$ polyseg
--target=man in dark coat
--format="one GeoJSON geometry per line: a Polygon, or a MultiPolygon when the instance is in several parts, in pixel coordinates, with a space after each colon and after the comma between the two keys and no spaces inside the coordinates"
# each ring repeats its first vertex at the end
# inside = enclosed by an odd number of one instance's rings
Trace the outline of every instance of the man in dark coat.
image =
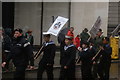
{"type": "Polygon", "coordinates": [[[4,66],[12,59],[13,62],[16,68],[16,70],[14,74],[14,80],[24,80],[25,78],[25,69],[27,68],[29,60],[30,62],[30,66],[31,64],[30,68],[33,69],[34,63],[33,53],[32,48],[29,42],[27,41],[26,40],[23,36],[22,31],[21,29],[15,29],[14,32],[14,38],[12,44],[11,50],[9,51],[11,51],[8,55],[5,61],[5,62],[2,63],[2,67],[6,67],[4,66]]]}
{"type": "Polygon", "coordinates": [[[37,80],[42,80],[42,75],[45,70],[46,70],[47,74],[48,80],[53,80],[54,77],[53,72],[54,59],[55,55],[56,47],[55,43],[52,41],[50,41],[50,34],[45,34],[44,37],[44,41],[46,42],[43,43],[43,47],[40,53],[43,52],[43,56],[39,63],[39,65],[37,75],[37,80]]]}
{"type": "Polygon", "coordinates": [[[63,56],[61,58],[61,67],[60,76],[59,80],[65,80],[63,79],[71,80],[75,80],[75,64],[76,52],[76,48],[73,44],[73,37],[71,36],[65,36],[65,43],[66,45],[64,47],[63,56]]]}
{"type": "MultiPolygon", "coordinates": [[[[96,35],[96,37],[93,39],[94,45],[96,51],[96,55],[99,52],[100,48],[99,48],[102,43],[102,40],[103,40],[104,36],[102,35],[103,33],[102,29],[99,29],[96,35]]],[[[99,57],[94,61],[94,59],[93,59],[93,76],[94,76],[94,78],[96,80],[98,79],[98,63],[99,63],[99,57]]],[[[94,57],[93,58],[94,58],[94,57]]]]}
{"type": "Polygon", "coordinates": [[[111,62],[111,59],[112,49],[109,44],[109,38],[107,37],[106,36],[103,40],[103,46],[100,46],[101,51],[99,55],[97,56],[100,56],[100,62],[98,66],[98,73],[100,77],[100,80],[109,80],[109,74],[111,62]]]}
{"type": "Polygon", "coordinates": [[[87,42],[90,37],[90,35],[88,33],[88,29],[86,27],[82,32],[81,34],[80,32],[81,44],[81,45],[85,42],[87,42]]]}
{"type": "Polygon", "coordinates": [[[82,47],[80,50],[79,57],[80,55],[81,66],[82,80],[94,80],[92,78],[92,74],[91,70],[92,66],[92,61],[93,53],[91,53],[91,50],[89,48],[89,43],[87,42],[83,42],[82,47]]]}

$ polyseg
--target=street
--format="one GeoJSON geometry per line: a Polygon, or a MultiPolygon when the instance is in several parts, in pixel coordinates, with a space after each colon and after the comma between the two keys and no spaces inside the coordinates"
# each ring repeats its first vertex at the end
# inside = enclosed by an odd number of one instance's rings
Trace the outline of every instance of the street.
{"type": "MultiPolygon", "coordinates": [[[[110,74],[110,80],[120,80],[120,61],[118,60],[113,60],[111,65],[110,74]]],[[[35,61],[35,65],[36,69],[31,71],[32,70],[27,70],[26,73],[26,79],[31,79],[35,80],[37,75],[37,68],[39,60],[41,57],[43,56],[39,57],[40,58],[36,60],[35,61]]],[[[55,59],[54,72],[54,78],[57,79],[59,78],[60,69],[59,60],[60,59],[59,56],[60,56],[59,53],[56,53],[55,59]]],[[[76,78],[79,80],[81,79],[81,74],[80,65],[77,65],[76,68],[76,78]]],[[[4,72],[2,76],[4,78],[8,78],[9,79],[13,77],[13,72],[4,72]]],[[[47,77],[46,73],[44,73],[43,76],[44,79],[48,78],[47,77]]]]}

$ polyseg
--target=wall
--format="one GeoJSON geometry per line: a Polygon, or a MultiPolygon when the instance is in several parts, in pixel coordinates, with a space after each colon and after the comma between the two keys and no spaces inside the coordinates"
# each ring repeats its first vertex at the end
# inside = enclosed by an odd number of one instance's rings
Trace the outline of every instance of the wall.
{"type": "MultiPolygon", "coordinates": [[[[53,17],[51,16],[54,16],[54,20],[57,16],[62,16],[68,18],[69,7],[68,3],[44,3],[43,6],[43,26],[41,26],[41,3],[35,3],[37,2],[32,3],[28,2],[17,2],[19,3],[15,3],[15,21],[14,19],[15,23],[15,28],[19,28],[19,27],[23,29],[24,31],[24,32],[28,30],[29,29],[31,29],[33,31],[33,35],[35,40],[34,45],[39,45],[40,43],[40,37],[41,27],[43,27],[43,32],[45,32],[49,29],[53,22],[53,17]]],[[[57,38],[54,36],[52,36],[52,40],[54,40],[57,44],[57,38]]],[[[66,24],[65,26],[67,27],[68,25],[66,24]]]]}
{"type": "Polygon", "coordinates": [[[75,27],[75,35],[79,34],[84,28],[88,28],[90,30],[92,26],[95,22],[98,16],[100,16],[102,20],[102,24],[101,27],[103,29],[104,33],[104,35],[107,35],[107,31],[108,17],[108,3],[106,2],[78,2],[76,3],[72,3],[71,8],[71,26],[75,27]]]}
{"type": "MultiPolygon", "coordinates": [[[[43,25],[41,26],[41,3],[39,3],[33,2],[35,3],[25,2],[22,3],[18,2],[20,3],[15,3],[15,23],[14,21],[15,28],[20,27],[25,31],[29,29],[33,30],[33,35],[35,39],[35,45],[39,45],[40,43],[40,37],[41,27],[44,27],[43,28],[43,32],[46,32],[52,24],[53,22],[53,15],[54,17],[54,21],[57,16],[62,16],[68,18],[69,18],[69,3],[67,2],[61,3],[63,2],[57,3],[47,3],[47,2],[43,4],[43,25]]],[[[71,15],[70,20],[71,18],[70,25],[71,26],[75,27],[75,36],[81,32],[85,27],[89,29],[90,29],[95,22],[98,16],[101,16],[102,22],[101,28],[103,29],[104,33],[104,35],[107,35],[107,31],[108,17],[108,7],[109,7],[107,2],[75,2],[77,3],[73,2],[71,4],[71,15]]],[[[57,38],[54,36],[52,36],[52,40],[54,40],[56,44],[57,42],[57,38]]],[[[68,22],[67,24],[63,27],[68,27],[68,22]]]]}

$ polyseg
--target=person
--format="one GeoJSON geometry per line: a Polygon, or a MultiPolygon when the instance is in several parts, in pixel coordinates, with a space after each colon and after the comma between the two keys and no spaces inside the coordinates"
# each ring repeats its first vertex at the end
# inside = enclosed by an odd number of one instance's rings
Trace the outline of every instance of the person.
{"type": "Polygon", "coordinates": [[[92,69],[92,54],[89,48],[89,42],[83,42],[82,47],[83,48],[80,48],[79,52],[80,50],[79,54],[81,63],[81,68],[82,80],[93,80],[91,69],[92,69]]]}
{"type": "Polygon", "coordinates": [[[33,46],[34,40],[32,33],[32,31],[30,30],[28,30],[25,36],[26,39],[30,42],[31,46],[33,46]]]}
{"type": "Polygon", "coordinates": [[[73,39],[73,44],[74,42],[74,35],[73,30],[74,32],[74,27],[70,27],[70,28],[67,33],[66,35],[73,37],[72,41],[73,39]]]}
{"type": "Polygon", "coordinates": [[[78,55],[80,47],[80,35],[77,35],[75,38],[75,42],[76,44],[75,45],[77,49],[76,54],[76,65],[79,61],[79,55],[78,55]],[[78,62],[77,63],[77,61],[78,61],[78,62]]]}
{"type": "MultiPolygon", "coordinates": [[[[106,36],[103,40],[103,45],[100,45],[101,52],[100,52],[98,56],[102,57],[100,58],[100,62],[98,66],[98,73],[100,77],[100,80],[109,80],[109,74],[111,62],[111,59],[112,49],[109,44],[109,38],[107,37],[106,36]]],[[[97,58],[97,57],[96,56],[96,58],[97,58]]]]}
{"type": "MultiPolygon", "coordinates": [[[[5,31],[7,30],[3,30],[3,36],[2,49],[2,61],[3,63],[10,52],[11,44],[11,39],[9,35],[7,34],[11,34],[5,31]]],[[[6,64],[5,69],[7,72],[9,69],[9,64],[6,64]]],[[[4,70],[4,69],[3,68],[3,70],[4,70]]]]}
{"type": "Polygon", "coordinates": [[[43,43],[43,47],[40,53],[43,52],[43,56],[39,63],[39,65],[37,75],[37,80],[42,80],[42,75],[45,70],[46,70],[47,74],[47,76],[48,80],[53,80],[54,77],[53,72],[54,58],[55,56],[56,46],[54,42],[50,40],[50,36],[52,35],[48,34],[44,34],[44,41],[46,42],[43,43]]]}
{"type": "Polygon", "coordinates": [[[64,28],[60,34],[58,36],[58,43],[60,43],[60,66],[61,64],[61,59],[63,55],[65,43],[65,37],[66,35],[71,36],[73,37],[72,42],[73,44],[74,42],[74,32],[73,34],[74,28],[72,27],[68,28],[64,28]]]}
{"type": "Polygon", "coordinates": [[[81,34],[80,32],[81,44],[81,45],[85,42],[87,42],[90,37],[90,35],[88,33],[88,29],[86,27],[82,32],[81,34]]]}
{"type": "Polygon", "coordinates": [[[75,38],[75,42],[76,44],[75,45],[78,50],[80,47],[80,35],[77,35],[75,38]]]}
{"type": "MultiPolygon", "coordinates": [[[[102,34],[103,34],[103,33],[102,29],[99,29],[97,33],[95,38],[93,39],[94,45],[96,51],[95,55],[96,54],[99,52],[100,48],[99,47],[102,43],[102,41],[104,37],[102,34]]],[[[94,80],[97,80],[98,78],[98,68],[99,58],[101,57],[99,57],[95,60],[94,61],[94,56],[92,60],[93,62],[93,69],[92,73],[93,71],[94,80]]]]}
{"type": "Polygon", "coordinates": [[[33,53],[30,43],[27,41],[26,40],[23,36],[23,32],[22,29],[15,29],[14,32],[14,38],[12,44],[11,50],[10,51],[10,55],[9,53],[5,61],[5,62],[2,63],[2,67],[6,67],[4,66],[12,59],[13,62],[16,68],[15,71],[14,76],[14,80],[25,80],[25,70],[27,67],[29,60],[30,62],[30,66],[31,64],[30,69],[31,69],[35,68],[32,66],[34,66],[34,62],[33,53]]]}
{"type": "Polygon", "coordinates": [[[120,36],[120,29],[118,32],[118,36],[120,36]]]}
{"type": "Polygon", "coordinates": [[[95,38],[94,39],[94,45],[95,45],[97,52],[99,49],[100,43],[101,45],[104,37],[103,34],[102,36],[103,32],[102,29],[99,29],[97,33],[95,38]]]}
{"type": "Polygon", "coordinates": [[[74,80],[75,78],[75,62],[76,52],[76,48],[74,44],[73,46],[73,37],[71,36],[66,35],[65,38],[65,44],[64,48],[63,55],[61,58],[61,64],[60,75],[59,80],[66,80],[64,79],[70,80],[74,80]]]}

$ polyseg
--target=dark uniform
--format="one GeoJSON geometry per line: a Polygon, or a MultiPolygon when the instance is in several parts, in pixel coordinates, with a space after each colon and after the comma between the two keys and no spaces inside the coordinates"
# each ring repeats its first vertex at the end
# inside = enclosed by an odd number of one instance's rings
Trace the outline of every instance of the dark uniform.
{"type": "Polygon", "coordinates": [[[48,78],[48,80],[53,80],[53,76],[54,78],[53,73],[53,69],[54,59],[55,55],[56,47],[53,41],[48,42],[46,43],[47,42],[43,43],[43,47],[44,46],[41,52],[43,51],[43,53],[44,51],[43,56],[40,62],[39,61],[39,66],[37,74],[37,80],[42,80],[42,75],[45,70],[46,70],[48,78]]]}
{"type": "Polygon", "coordinates": [[[109,80],[109,74],[111,62],[111,59],[112,49],[109,44],[105,44],[104,46],[104,50],[101,50],[100,54],[97,56],[102,56],[100,58],[100,62],[98,66],[98,73],[100,77],[100,80],[109,80]]]}
{"type": "Polygon", "coordinates": [[[84,50],[79,53],[79,54],[81,62],[81,68],[82,76],[82,80],[93,80],[91,69],[92,69],[92,61],[93,53],[90,52],[92,51],[88,48],[84,48],[86,49],[82,49],[84,50]]]}
{"type": "MultiPolygon", "coordinates": [[[[2,62],[4,62],[10,52],[11,46],[11,38],[6,34],[3,35],[2,50],[2,62]]],[[[5,67],[8,71],[9,68],[9,65],[8,63],[5,67]]]]}
{"type": "Polygon", "coordinates": [[[87,32],[89,31],[87,30],[89,29],[85,28],[80,35],[81,41],[81,46],[84,42],[88,42],[86,41],[88,40],[90,36],[87,32]]]}
{"type": "MultiPolygon", "coordinates": [[[[95,37],[93,41],[94,41],[94,46],[96,51],[96,55],[97,53],[100,49],[99,48],[102,43],[104,36],[98,36],[96,37],[95,37]]],[[[96,64],[93,64],[93,75],[95,80],[98,78],[98,66],[99,58],[98,58],[95,60],[96,64]]]]}
{"type": "Polygon", "coordinates": [[[72,44],[68,46],[64,46],[64,50],[62,55],[61,58],[61,67],[60,76],[59,80],[64,80],[65,79],[70,80],[74,80],[75,78],[75,63],[76,51],[76,47],[72,44]],[[67,66],[67,69],[64,69],[64,66],[67,66]]]}
{"type": "Polygon", "coordinates": [[[7,64],[10,60],[11,58],[16,68],[16,70],[14,74],[14,79],[17,80],[24,80],[25,76],[25,70],[27,67],[29,61],[30,61],[30,65],[33,66],[34,65],[34,61],[32,48],[29,42],[25,40],[26,39],[22,36],[19,37],[13,40],[12,47],[11,46],[11,51],[6,60],[7,64]]]}

